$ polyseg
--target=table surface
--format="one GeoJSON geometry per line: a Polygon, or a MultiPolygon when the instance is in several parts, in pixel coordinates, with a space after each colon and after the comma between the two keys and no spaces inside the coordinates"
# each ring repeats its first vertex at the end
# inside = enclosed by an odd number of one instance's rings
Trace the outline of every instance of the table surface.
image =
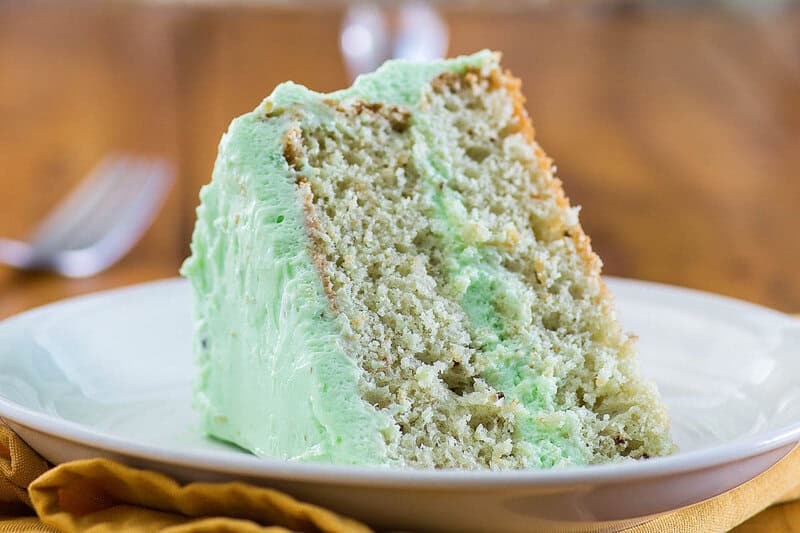
{"type": "MultiPolygon", "coordinates": [[[[800,311],[800,244],[796,206],[800,197],[800,9],[766,10],[753,15],[730,11],[676,9],[636,10],[626,1],[617,9],[609,2],[589,10],[558,8],[511,12],[447,11],[452,55],[487,47],[504,50],[504,62],[521,80],[539,140],[556,161],[570,198],[583,207],[582,222],[604,260],[606,273],[694,287],[745,299],[791,312],[800,311]]],[[[336,45],[341,12],[305,11],[238,5],[226,9],[166,3],[28,2],[14,0],[0,3],[0,183],[5,191],[0,212],[0,236],[22,236],[108,151],[123,150],[166,156],[176,165],[179,178],[155,224],[131,255],[107,272],[86,280],[66,280],[51,275],[17,273],[0,267],[0,318],[61,298],[174,275],[188,248],[198,189],[208,179],[220,134],[232,117],[251,108],[278,82],[291,78],[319,90],[332,90],[348,84],[336,45]]],[[[771,507],[739,527],[737,531],[800,532],[800,503],[771,507]]]]}

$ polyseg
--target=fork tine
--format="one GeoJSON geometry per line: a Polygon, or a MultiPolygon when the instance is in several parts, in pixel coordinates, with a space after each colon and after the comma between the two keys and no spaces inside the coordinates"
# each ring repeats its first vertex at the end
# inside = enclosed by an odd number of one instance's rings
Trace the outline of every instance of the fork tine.
{"type": "Polygon", "coordinates": [[[32,249],[28,243],[11,239],[0,238],[0,261],[2,264],[9,265],[16,268],[25,268],[30,264],[32,255],[32,249]]]}
{"type": "Polygon", "coordinates": [[[127,211],[121,213],[117,220],[118,225],[124,224],[128,240],[135,242],[146,229],[159,210],[165,198],[172,181],[173,175],[169,166],[163,162],[152,160],[147,164],[143,164],[141,182],[137,196],[129,205],[127,211]]]}
{"type": "Polygon", "coordinates": [[[90,215],[97,206],[102,204],[105,197],[112,192],[117,182],[125,173],[129,158],[114,156],[108,156],[101,161],[86,178],[68,195],[66,199],[56,206],[37,227],[29,241],[37,250],[37,255],[45,256],[52,250],[60,247],[65,236],[81,227],[86,217],[90,215]]]}
{"type": "Polygon", "coordinates": [[[86,212],[79,224],[70,231],[64,234],[60,246],[65,249],[79,249],[90,245],[102,237],[122,214],[124,210],[129,209],[144,186],[149,171],[148,162],[133,159],[126,162],[123,173],[114,179],[114,184],[94,207],[86,212]]]}
{"type": "MultiPolygon", "coordinates": [[[[81,249],[66,251],[57,260],[59,270],[67,275],[76,276],[90,275],[106,268],[115,262],[133,246],[149,226],[162,204],[173,179],[173,174],[170,167],[161,160],[137,161],[129,167],[129,183],[139,186],[133,195],[128,194],[119,209],[107,210],[103,221],[98,223],[93,218],[86,232],[97,235],[95,242],[81,249]]],[[[116,199],[123,199],[124,193],[116,199]]]]}

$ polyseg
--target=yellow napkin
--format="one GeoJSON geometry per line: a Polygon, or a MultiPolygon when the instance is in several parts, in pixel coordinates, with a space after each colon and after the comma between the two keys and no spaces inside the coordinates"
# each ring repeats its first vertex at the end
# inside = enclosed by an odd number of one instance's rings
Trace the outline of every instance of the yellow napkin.
{"type": "Polygon", "coordinates": [[[183,486],[162,474],[130,468],[108,460],[94,459],[71,462],[52,468],[5,425],[0,424],[0,532],[35,531],[90,531],[94,533],[126,531],[139,532],[195,533],[224,531],[233,533],[280,532],[289,531],[365,533],[371,531],[368,527],[313,505],[300,502],[278,491],[236,483],[193,483],[183,486]]]}
{"type": "MultiPolygon", "coordinates": [[[[94,533],[126,531],[182,533],[222,531],[237,533],[296,531],[365,533],[371,530],[367,526],[310,504],[300,502],[278,491],[237,483],[193,483],[182,486],[162,474],[130,468],[105,459],[93,459],[71,462],[52,468],[5,425],[0,424],[0,533],[24,531],[90,531],[94,533]]],[[[627,530],[636,533],[675,531],[689,533],[728,530],[774,503],[800,497],[800,446],[761,476],[711,500],[664,515],[646,524],[627,530]]]]}

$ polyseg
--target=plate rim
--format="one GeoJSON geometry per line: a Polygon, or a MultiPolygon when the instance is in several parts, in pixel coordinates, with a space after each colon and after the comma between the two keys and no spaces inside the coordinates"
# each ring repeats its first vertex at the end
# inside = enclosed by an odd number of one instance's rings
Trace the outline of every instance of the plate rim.
{"type": "MultiPolygon", "coordinates": [[[[513,470],[509,471],[402,469],[378,466],[359,466],[295,462],[247,454],[233,455],[226,451],[207,451],[181,450],[139,442],[26,407],[6,398],[0,390],[0,417],[40,433],[87,447],[136,459],[252,478],[265,478],[353,486],[364,486],[469,489],[491,486],[549,487],[577,483],[610,484],[647,478],[655,478],[712,468],[760,455],[800,441],[800,421],[711,447],[640,461],[569,467],[546,470],[513,470]]],[[[725,301],[729,304],[742,305],[785,321],[787,326],[800,328],[797,319],[776,310],[738,299],[683,287],[627,278],[603,276],[612,285],[682,292],[689,296],[725,301]]],[[[97,299],[150,288],[156,285],[175,285],[188,283],[183,278],[172,277],[68,298],[29,310],[0,321],[2,327],[20,320],[33,319],[39,314],[64,305],[90,302],[97,299]]]]}

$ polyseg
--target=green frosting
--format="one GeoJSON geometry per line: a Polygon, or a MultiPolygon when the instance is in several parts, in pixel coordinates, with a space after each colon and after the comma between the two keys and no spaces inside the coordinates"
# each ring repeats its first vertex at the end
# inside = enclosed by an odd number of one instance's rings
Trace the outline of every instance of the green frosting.
{"type": "Polygon", "coordinates": [[[287,109],[302,106],[310,120],[325,120],[332,111],[321,99],[343,100],[353,98],[412,106],[418,101],[425,84],[443,71],[461,71],[496,61],[491,51],[484,51],[471,56],[422,64],[391,61],[372,74],[359,77],[351,88],[326,95],[318,94],[291,82],[279,85],[254,111],[235,119],[222,139],[211,183],[202,188],[190,255],[180,272],[190,280],[194,295],[195,334],[194,347],[200,369],[194,400],[205,430],[212,436],[237,444],[257,454],[297,460],[363,464],[388,464],[387,448],[382,435],[393,422],[362,399],[357,386],[360,370],[344,349],[339,325],[330,309],[317,268],[309,256],[302,206],[283,154],[283,139],[294,121],[287,109]]]}
{"type": "Polygon", "coordinates": [[[359,368],[344,354],[339,332],[324,295],[318,273],[307,252],[307,238],[294,185],[290,182],[282,150],[286,124],[280,120],[264,120],[263,113],[255,112],[236,119],[222,141],[211,184],[203,188],[191,255],[181,272],[190,279],[195,292],[196,346],[200,368],[195,400],[205,429],[213,436],[233,442],[258,454],[296,459],[344,462],[381,462],[385,455],[380,431],[390,423],[360,399],[356,385],[359,368]]]}
{"type": "Polygon", "coordinates": [[[556,404],[557,380],[553,371],[540,364],[532,366],[532,355],[541,350],[541,339],[517,325],[529,323],[524,315],[531,312],[530,304],[525,304],[521,297],[525,290],[518,279],[502,266],[502,260],[495,247],[465,242],[463,229],[471,222],[460,194],[446,186],[452,177],[451,157],[446,150],[447,142],[432,118],[423,115],[415,118],[415,128],[421,138],[420,143],[425,146],[424,159],[416,158],[417,165],[424,168],[436,219],[437,235],[448,256],[448,278],[454,297],[458,298],[469,321],[469,329],[473,344],[479,349],[483,369],[481,376],[491,387],[504,393],[507,401],[518,401],[524,409],[516,418],[516,444],[524,449],[531,467],[551,467],[557,464],[586,464],[591,451],[582,440],[579,423],[574,413],[560,412],[556,404]]]}
{"type": "MultiPolygon", "coordinates": [[[[557,415],[559,419],[549,419],[558,409],[555,403],[557,379],[540,364],[535,369],[531,363],[533,354],[537,351],[540,340],[514,323],[528,323],[524,316],[531,309],[519,298],[525,289],[516,278],[503,268],[501,259],[494,247],[466,243],[462,237],[462,229],[469,221],[458,193],[446,187],[432,187],[440,227],[439,236],[443,247],[449,254],[448,274],[449,280],[470,322],[469,328],[473,343],[479,349],[484,367],[481,376],[491,387],[503,392],[507,400],[517,400],[525,410],[516,417],[516,438],[528,457],[529,465],[539,467],[551,467],[557,464],[586,464],[590,451],[581,438],[578,419],[572,414],[564,412],[557,415]]],[[[437,179],[447,183],[450,174],[446,160],[430,162],[437,179]]],[[[435,139],[431,139],[428,146],[437,146],[435,139]]],[[[432,124],[428,131],[436,132],[432,124]]]]}

